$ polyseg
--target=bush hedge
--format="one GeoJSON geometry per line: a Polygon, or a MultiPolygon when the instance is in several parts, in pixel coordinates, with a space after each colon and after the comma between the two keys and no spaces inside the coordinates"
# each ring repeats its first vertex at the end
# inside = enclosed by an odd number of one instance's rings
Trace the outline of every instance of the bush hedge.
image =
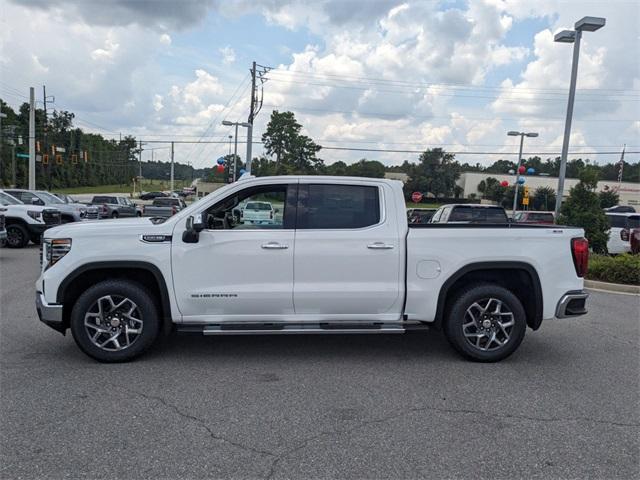
{"type": "Polygon", "coordinates": [[[622,254],[624,255],[611,256],[592,254],[590,256],[587,277],[589,279],[607,282],[636,285],[640,285],[640,255],[622,254]]]}

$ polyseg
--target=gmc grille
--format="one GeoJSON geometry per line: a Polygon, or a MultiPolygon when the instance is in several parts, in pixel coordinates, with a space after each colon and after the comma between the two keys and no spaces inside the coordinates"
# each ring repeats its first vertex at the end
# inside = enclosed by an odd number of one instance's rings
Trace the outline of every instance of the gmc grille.
{"type": "Polygon", "coordinates": [[[60,225],[61,223],[61,213],[57,210],[53,210],[45,209],[42,213],[43,220],[45,224],[49,226],[60,225]]]}

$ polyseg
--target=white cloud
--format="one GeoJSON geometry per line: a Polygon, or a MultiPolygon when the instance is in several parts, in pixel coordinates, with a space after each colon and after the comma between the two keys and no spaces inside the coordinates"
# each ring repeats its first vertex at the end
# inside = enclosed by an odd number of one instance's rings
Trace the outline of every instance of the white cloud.
{"type": "Polygon", "coordinates": [[[232,47],[228,45],[224,47],[219,49],[220,54],[221,53],[223,60],[224,65],[229,65],[235,62],[236,56],[234,49],[232,47]]]}
{"type": "Polygon", "coordinates": [[[160,35],[159,40],[161,44],[166,46],[170,46],[172,42],[172,39],[170,35],[166,33],[164,33],[160,35]]]}

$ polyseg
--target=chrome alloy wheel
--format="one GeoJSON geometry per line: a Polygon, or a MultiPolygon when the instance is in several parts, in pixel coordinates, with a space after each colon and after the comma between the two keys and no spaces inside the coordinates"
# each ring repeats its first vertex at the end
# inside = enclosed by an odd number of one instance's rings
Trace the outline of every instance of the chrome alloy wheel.
{"type": "Polygon", "coordinates": [[[136,342],[142,333],[143,321],[139,308],[132,300],[126,297],[115,295],[106,295],[95,301],[85,315],[84,322],[85,330],[92,343],[101,349],[108,351],[120,351],[126,349],[136,342]]]}
{"type": "Polygon", "coordinates": [[[470,345],[482,351],[491,351],[499,349],[509,342],[515,322],[514,316],[511,310],[500,300],[493,298],[489,298],[476,301],[466,310],[464,322],[462,326],[464,336],[470,345]]]}

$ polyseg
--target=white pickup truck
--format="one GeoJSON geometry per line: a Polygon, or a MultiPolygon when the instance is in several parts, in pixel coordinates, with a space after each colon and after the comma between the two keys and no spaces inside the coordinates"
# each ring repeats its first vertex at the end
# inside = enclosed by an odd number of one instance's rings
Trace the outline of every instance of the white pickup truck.
{"type": "Polygon", "coordinates": [[[208,335],[346,333],[397,333],[441,327],[452,346],[467,358],[478,361],[498,361],[513,353],[522,341],[527,327],[538,330],[543,320],[577,316],[586,313],[582,278],[587,268],[588,244],[579,228],[507,223],[495,224],[408,224],[401,182],[380,179],[294,176],[253,178],[246,175],[167,219],[147,218],[68,224],[46,231],[43,247],[42,272],[36,284],[36,307],[41,320],[63,334],[69,327],[77,344],[87,355],[104,362],[126,361],[143,353],[162,335],[174,330],[208,335]],[[245,223],[234,212],[242,203],[265,200],[282,206],[282,213],[270,224],[245,223]]]}

